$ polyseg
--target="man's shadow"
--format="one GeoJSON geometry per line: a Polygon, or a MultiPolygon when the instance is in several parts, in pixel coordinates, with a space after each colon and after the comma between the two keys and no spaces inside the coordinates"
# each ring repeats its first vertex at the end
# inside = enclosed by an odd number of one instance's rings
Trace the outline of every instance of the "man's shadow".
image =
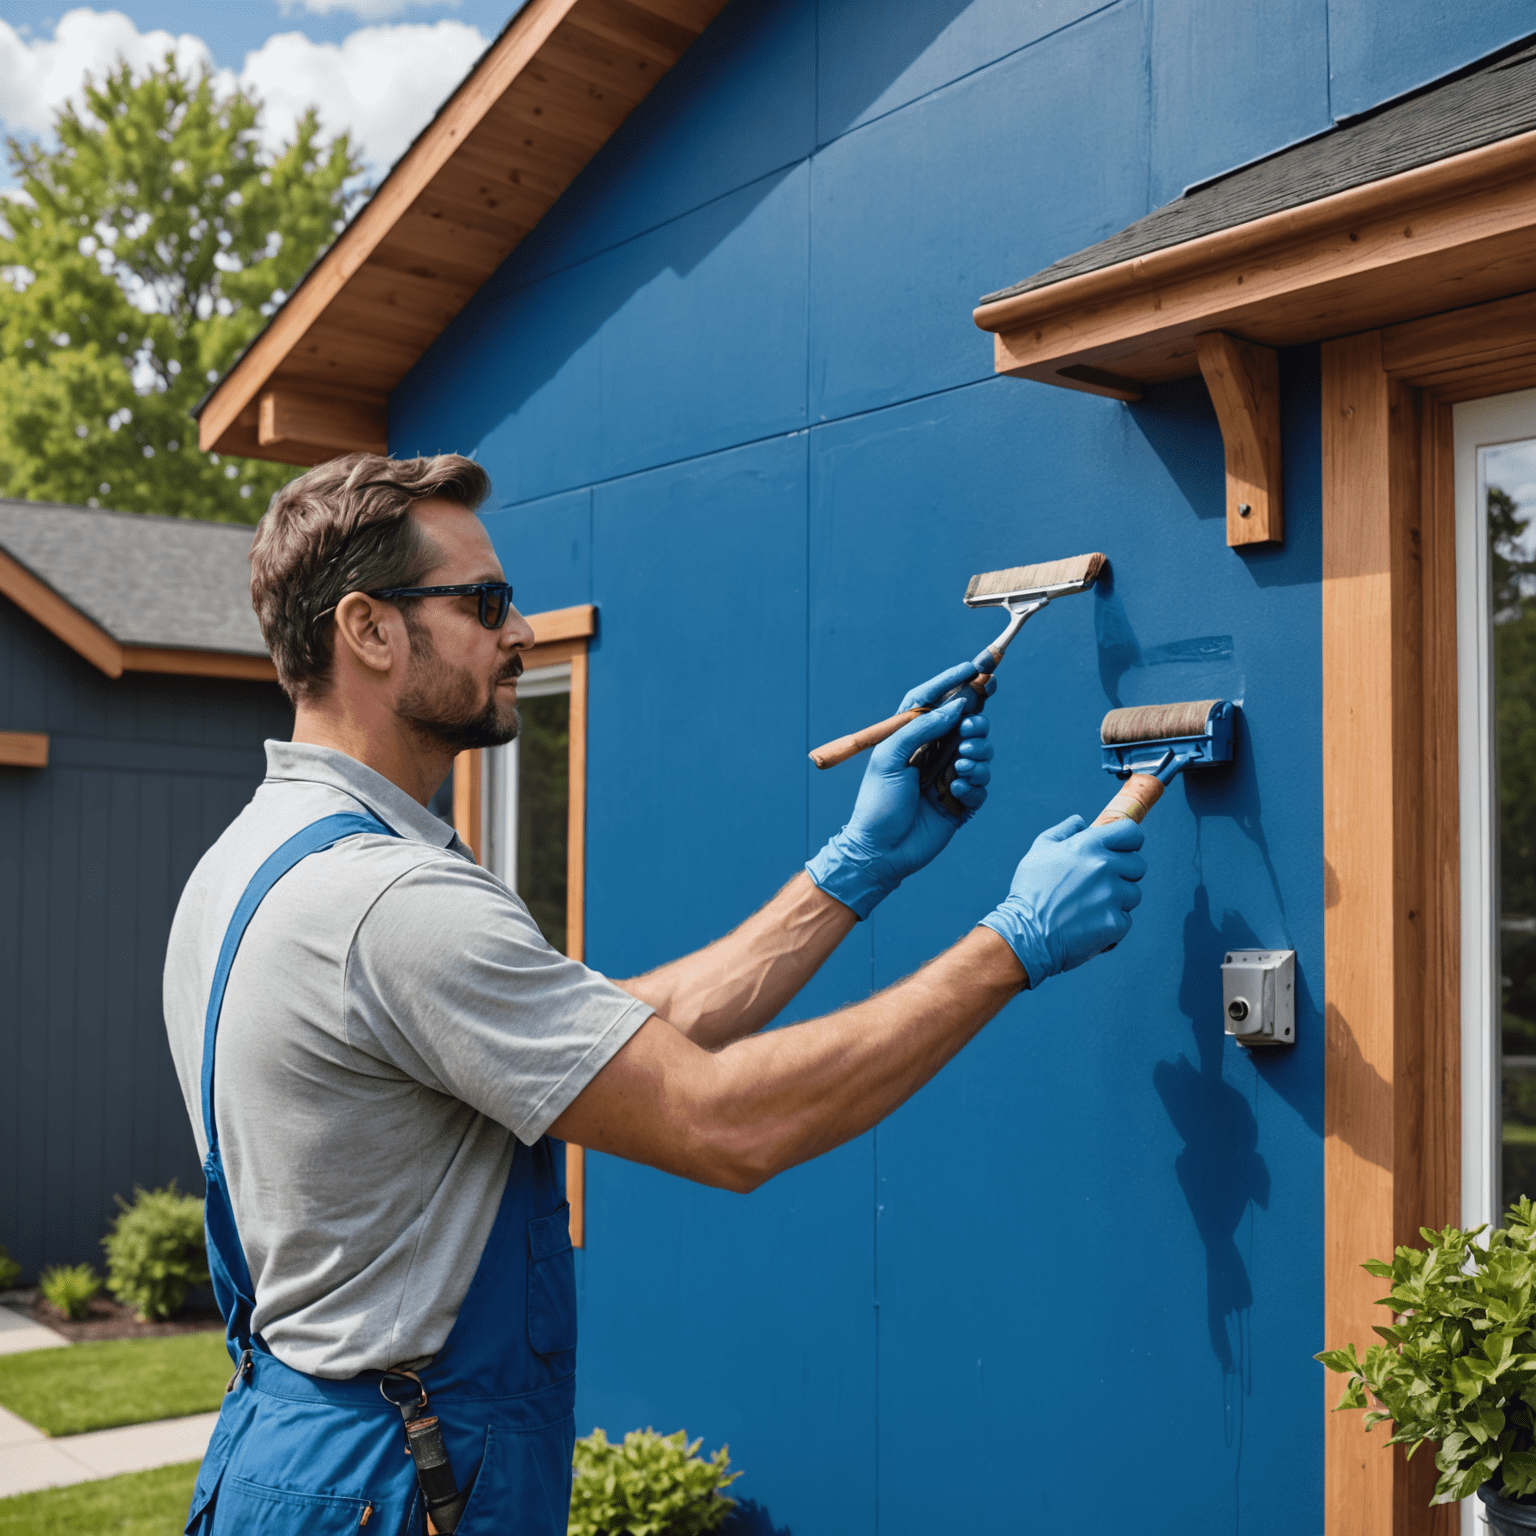
{"type": "Polygon", "coordinates": [[[1267,1209],[1271,1182],[1267,1165],[1257,1151],[1258,1127],[1250,1102],[1222,1076],[1225,1043],[1220,976],[1221,961],[1229,948],[1258,947],[1249,929],[1233,914],[1225,914],[1220,930],[1212,921],[1207,890],[1202,882],[1194,891],[1194,904],[1184,923],[1185,964],[1178,997],[1180,1010],[1192,1021],[1198,1066],[1181,1053],[1175,1061],[1160,1061],[1153,1070],[1153,1083],[1184,1146],[1175,1161],[1175,1172],[1206,1251],[1207,1315],[1211,1346],[1225,1376],[1246,1376],[1242,1345],[1243,1317],[1253,1302],[1252,1285],[1236,1235],[1250,1204],[1267,1209]]]}

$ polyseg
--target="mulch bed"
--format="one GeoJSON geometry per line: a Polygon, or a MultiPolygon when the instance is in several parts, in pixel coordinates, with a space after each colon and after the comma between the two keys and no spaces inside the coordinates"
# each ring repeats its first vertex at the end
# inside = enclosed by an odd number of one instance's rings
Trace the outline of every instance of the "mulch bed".
{"type": "Polygon", "coordinates": [[[173,1319],[163,1322],[141,1322],[130,1309],[109,1296],[100,1295],[91,1301],[88,1318],[71,1322],[34,1290],[8,1293],[0,1299],[6,1306],[53,1330],[73,1342],[164,1336],[223,1329],[224,1323],[215,1309],[189,1306],[173,1319]]]}

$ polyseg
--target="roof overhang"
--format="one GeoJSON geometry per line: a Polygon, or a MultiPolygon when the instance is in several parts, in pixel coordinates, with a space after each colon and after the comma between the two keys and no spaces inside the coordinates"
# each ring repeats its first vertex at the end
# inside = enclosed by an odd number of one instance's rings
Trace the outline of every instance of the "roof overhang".
{"type": "Polygon", "coordinates": [[[724,5],[724,0],[529,0],[357,214],[199,409],[201,449],[300,464],[318,463],[349,450],[386,451],[388,394],[724,5]]]}
{"type": "Polygon", "coordinates": [[[115,678],[132,671],[276,682],[275,666],[267,655],[122,643],[6,552],[0,549],[0,593],[106,675],[115,678]]]}
{"type": "Polygon", "coordinates": [[[1536,288],[1536,132],[1528,132],[1124,262],[987,303],[973,311],[976,325],[995,334],[996,371],[1124,400],[1138,400],[1148,385],[1202,372],[1197,337],[1222,331],[1271,348],[1313,342],[1460,308],[1536,288]]]}

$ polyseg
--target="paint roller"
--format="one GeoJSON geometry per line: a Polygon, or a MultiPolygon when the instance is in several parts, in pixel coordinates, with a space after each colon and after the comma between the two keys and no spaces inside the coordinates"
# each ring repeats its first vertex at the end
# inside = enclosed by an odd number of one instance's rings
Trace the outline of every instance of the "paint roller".
{"type": "MultiPolygon", "coordinates": [[[[830,768],[887,739],[908,722],[970,689],[977,695],[977,711],[985,704],[987,678],[995,669],[1012,641],[1027,620],[1057,598],[1090,590],[1107,564],[1103,553],[1092,553],[1055,561],[1003,569],[971,576],[963,600],[969,608],[1002,607],[1010,615],[1001,636],[975,658],[979,676],[950,690],[934,705],[919,705],[823,745],[808,754],[818,769],[830,768]]],[[[938,780],[941,800],[956,815],[963,809],[948,794],[961,738],[957,727],[938,741],[920,745],[909,762],[918,768],[924,790],[938,780]]]]}
{"type": "Polygon", "coordinates": [[[1225,699],[1207,700],[1112,709],[1100,724],[1103,768],[1125,782],[1094,822],[1096,826],[1127,818],[1140,823],[1174,778],[1187,769],[1214,766],[1232,762],[1235,706],[1225,699]]]}

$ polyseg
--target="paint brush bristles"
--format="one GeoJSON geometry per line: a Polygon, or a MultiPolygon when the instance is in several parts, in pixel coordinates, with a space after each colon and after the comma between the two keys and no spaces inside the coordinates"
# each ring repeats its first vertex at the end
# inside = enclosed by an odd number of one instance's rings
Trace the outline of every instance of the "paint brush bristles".
{"type": "Polygon", "coordinates": [[[982,573],[971,577],[963,601],[970,606],[995,605],[1013,599],[1035,595],[1060,596],[1087,590],[1097,579],[1105,563],[1103,553],[1091,553],[1060,560],[982,573]]]}

